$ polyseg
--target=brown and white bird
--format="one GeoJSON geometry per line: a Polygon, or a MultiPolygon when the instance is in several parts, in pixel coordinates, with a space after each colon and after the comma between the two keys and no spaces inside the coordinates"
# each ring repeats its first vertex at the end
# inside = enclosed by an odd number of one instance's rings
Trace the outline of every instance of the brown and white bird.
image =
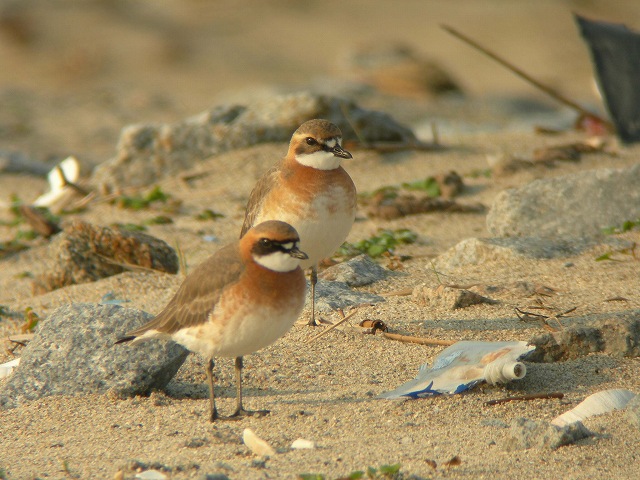
{"type": "Polygon", "coordinates": [[[306,284],[300,262],[307,259],[307,255],[298,248],[299,236],[292,226],[280,221],[266,221],[252,228],[238,241],[220,249],[189,274],[167,306],[150,322],[119,339],[116,343],[130,341],[134,343],[152,338],[171,339],[193,352],[199,353],[209,360],[206,371],[210,394],[210,421],[219,418],[215,403],[213,377],[214,357],[235,357],[237,393],[237,407],[231,417],[269,413],[265,411],[252,412],[244,409],[242,403],[242,356],[252,353],[271,344],[288,331],[298,317],[304,305],[306,284]]]}
{"type": "Polygon", "coordinates": [[[342,160],[352,158],[351,154],[341,147],[342,133],[337,126],[327,120],[315,119],[303,123],[293,134],[286,157],[270,169],[261,177],[251,193],[246,209],[241,238],[253,225],[266,220],[280,220],[291,224],[300,234],[300,248],[307,253],[308,259],[301,263],[302,268],[311,267],[311,283],[312,317],[309,324],[315,326],[315,285],[317,281],[317,263],[332,254],[345,240],[354,222],[356,211],[356,188],[351,178],[341,165],[342,160]]]}

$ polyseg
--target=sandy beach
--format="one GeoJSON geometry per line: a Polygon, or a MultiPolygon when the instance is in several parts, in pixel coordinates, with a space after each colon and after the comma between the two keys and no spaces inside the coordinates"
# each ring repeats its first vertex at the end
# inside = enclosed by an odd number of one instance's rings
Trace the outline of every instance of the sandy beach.
{"type": "MultiPolygon", "coordinates": [[[[514,312],[543,302],[550,313],[576,309],[559,322],[567,329],[578,319],[638,311],[640,262],[628,255],[617,261],[595,261],[612,248],[600,241],[576,255],[547,259],[517,256],[437,271],[432,262],[464,239],[490,237],[484,213],[435,212],[387,220],[368,217],[362,204],[347,241],[355,242],[387,229],[407,228],[418,234],[416,243],[398,246],[394,254],[408,257],[393,276],[358,289],[386,297],[383,303],[360,307],[351,321],[313,342],[306,342],[320,330],[306,326],[308,306],[297,324],[277,343],[245,359],[245,405],[272,411],[268,416],[212,424],[207,421],[208,395],[203,358],[191,354],[164,392],[122,400],[103,395],[46,397],[0,412],[0,479],[127,478],[154,468],[169,478],[294,479],[311,472],[327,479],[346,478],[354,472],[399,463],[397,478],[534,479],[637,478],[640,430],[619,410],[584,421],[594,436],[557,449],[518,447],[509,425],[520,417],[546,423],[595,392],[613,388],[640,393],[639,359],[596,353],[554,363],[527,363],[526,378],[499,386],[481,385],[463,394],[397,402],[373,398],[415,377],[420,365],[431,362],[445,347],[405,343],[363,333],[355,326],[365,318],[383,321],[393,333],[445,340],[526,341],[546,331],[539,322],[522,322],[514,312]],[[464,286],[497,301],[454,310],[443,305],[422,306],[406,293],[421,285],[433,287],[443,284],[464,286]],[[241,440],[248,427],[278,452],[267,458],[253,454],[241,440]],[[510,396],[561,391],[563,398],[484,405],[488,401],[510,396]],[[291,450],[292,441],[301,438],[315,442],[315,449],[291,450]],[[544,286],[550,295],[535,295],[544,286]]],[[[84,181],[95,166],[113,157],[121,128],[134,123],[175,123],[212,107],[306,89],[349,91],[344,58],[358,45],[400,41],[442,66],[459,84],[466,96],[454,101],[424,94],[406,96],[382,92],[360,95],[354,100],[364,108],[383,110],[430,142],[435,122],[442,150],[385,153],[357,148],[345,166],[360,193],[456,170],[466,187],[456,201],[489,207],[500,192],[534,181],[601,168],[625,168],[639,163],[640,147],[620,145],[613,135],[606,138],[607,148],[574,161],[561,161],[500,175],[487,174],[491,160],[502,155],[531,158],[535,149],[585,140],[588,134],[569,128],[575,115],[439,28],[446,23],[482,42],[530,73],[597,112],[606,115],[593,85],[590,57],[574,23],[572,12],[640,28],[640,12],[634,2],[460,2],[412,1],[402,2],[281,2],[58,2],[29,1],[3,6],[0,82],[0,150],[23,152],[29,158],[51,166],[72,153],[80,160],[84,181]],[[535,132],[536,119],[565,129],[552,136],[535,132]],[[536,116],[528,114],[525,105],[536,105],[536,116]]],[[[180,248],[190,268],[238,236],[248,195],[260,175],[287,152],[286,141],[229,151],[204,160],[192,170],[211,172],[187,183],[174,175],[157,184],[179,204],[167,225],[148,224],[145,232],[180,248]],[[206,223],[195,217],[206,208],[224,215],[206,223]]],[[[30,276],[46,253],[46,239],[30,241],[30,250],[0,257],[0,313],[0,340],[21,332],[27,306],[43,318],[60,306],[74,302],[96,303],[110,291],[128,306],[156,314],[178,288],[183,275],[133,271],[91,282],[34,295],[30,276]]],[[[102,225],[140,223],[163,213],[161,204],[135,212],[98,200],[82,212],[64,217],[102,225]]],[[[45,178],[30,174],[1,171],[0,200],[5,206],[13,194],[29,203],[48,188],[45,178]]],[[[230,413],[236,402],[232,360],[217,361],[219,409],[230,413]]],[[[27,226],[11,226],[12,212],[0,208],[0,243],[9,241],[27,226]]],[[[14,359],[9,341],[0,342],[0,363],[14,359]]],[[[624,242],[640,242],[639,229],[614,236],[624,242]]],[[[337,313],[324,316],[333,323],[341,318],[337,313]]]]}

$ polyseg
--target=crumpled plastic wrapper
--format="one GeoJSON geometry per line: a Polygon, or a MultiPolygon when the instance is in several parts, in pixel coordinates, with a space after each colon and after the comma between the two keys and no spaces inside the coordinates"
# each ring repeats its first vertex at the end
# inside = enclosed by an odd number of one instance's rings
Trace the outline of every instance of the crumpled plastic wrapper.
{"type": "Polygon", "coordinates": [[[446,349],[434,360],[432,368],[427,363],[421,366],[416,378],[400,386],[394,390],[380,394],[377,398],[384,399],[410,398],[414,399],[443,394],[456,394],[467,390],[484,381],[490,384],[504,383],[525,377],[526,367],[520,360],[536,348],[523,341],[502,342],[460,341],[446,349]]]}

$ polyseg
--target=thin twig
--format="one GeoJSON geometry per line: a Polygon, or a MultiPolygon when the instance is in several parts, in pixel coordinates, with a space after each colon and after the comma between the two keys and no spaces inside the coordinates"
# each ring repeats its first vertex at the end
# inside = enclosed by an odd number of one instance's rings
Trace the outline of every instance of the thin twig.
{"type": "Polygon", "coordinates": [[[487,406],[491,406],[498,405],[506,403],[513,401],[525,401],[541,399],[562,399],[564,396],[564,394],[560,392],[554,392],[550,393],[530,394],[521,396],[507,397],[503,398],[484,402],[483,405],[487,406]]]}
{"type": "Polygon", "coordinates": [[[342,318],[342,319],[321,332],[308,340],[304,343],[308,344],[314,341],[327,333],[343,323],[353,316],[358,311],[358,307],[351,312],[347,315],[342,318]]]}
{"type": "Polygon", "coordinates": [[[535,79],[520,69],[470,38],[447,25],[441,24],[442,28],[454,36],[480,51],[534,86],[561,103],[573,109],[582,115],[588,117],[595,119],[604,124],[610,129],[613,129],[613,125],[609,121],[590,111],[546,85],[535,79]]]}
{"type": "Polygon", "coordinates": [[[385,297],[396,296],[407,296],[412,295],[414,289],[411,287],[407,287],[409,288],[398,289],[400,290],[394,290],[387,292],[380,293],[378,294],[385,297]]]}
{"type": "Polygon", "coordinates": [[[87,196],[90,192],[77,184],[68,180],[62,168],[57,164],[56,169],[63,181],[63,187],[67,186],[83,196],[87,196]]]}
{"type": "Polygon", "coordinates": [[[457,341],[449,340],[443,340],[421,337],[408,336],[404,335],[383,332],[382,335],[386,338],[403,342],[408,343],[414,343],[423,345],[442,346],[450,346],[458,342],[457,341]]]}
{"type": "Polygon", "coordinates": [[[97,256],[107,263],[124,268],[126,270],[138,271],[153,272],[158,272],[161,271],[152,267],[148,267],[134,264],[119,262],[111,258],[96,252],[92,252],[97,256]]]}

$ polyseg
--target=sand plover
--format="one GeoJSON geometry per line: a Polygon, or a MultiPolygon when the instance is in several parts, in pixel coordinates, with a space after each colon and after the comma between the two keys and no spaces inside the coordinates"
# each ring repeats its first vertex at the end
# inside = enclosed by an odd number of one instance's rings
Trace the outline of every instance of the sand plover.
{"type": "Polygon", "coordinates": [[[316,119],[303,123],[293,134],[286,157],[274,166],[261,177],[251,193],[246,209],[245,218],[241,233],[241,238],[253,225],[266,220],[280,220],[291,224],[300,234],[300,247],[310,257],[301,263],[302,268],[311,267],[312,318],[308,324],[315,325],[315,285],[317,281],[317,263],[330,255],[345,241],[354,221],[356,212],[356,188],[350,176],[341,166],[342,160],[352,158],[351,154],[341,147],[342,133],[337,126],[328,121],[316,119]]]}
{"type": "Polygon", "coordinates": [[[215,403],[213,377],[214,357],[235,357],[235,366],[237,390],[237,408],[230,417],[269,413],[265,411],[252,412],[244,409],[242,403],[242,356],[252,353],[271,344],[288,331],[300,314],[304,305],[306,284],[300,262],[309,258],[298,248],[299,236],[293,227],[281,221],[266,221],[250,229],[239,241],[222,248],[202,263],[187,276],[175,295],[163,310],[150,322],[119,339],[116,343],[131,341],[135,343],[149,338],[171,339],[208,359],[206,371],[210,394],[210,421],[219,418],[215,403]]]}

